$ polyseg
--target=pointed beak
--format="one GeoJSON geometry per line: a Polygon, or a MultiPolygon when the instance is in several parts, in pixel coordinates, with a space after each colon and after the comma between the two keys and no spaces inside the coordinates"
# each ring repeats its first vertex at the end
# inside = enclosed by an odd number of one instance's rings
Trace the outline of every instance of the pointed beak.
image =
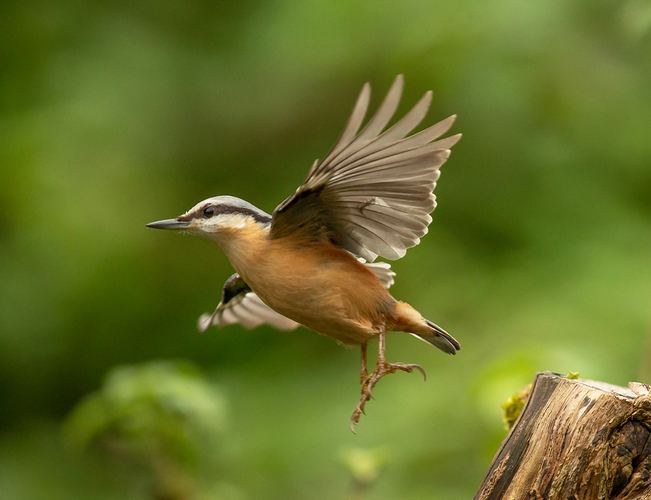
{"type": "Polygon", "coordinates": [[[170,219],[153,222],[145,225],[148,227],[157,229],[178,230],[187,228],[191,225],[189,221],[182,221],[177,218],[175,219],[170,219]]]}

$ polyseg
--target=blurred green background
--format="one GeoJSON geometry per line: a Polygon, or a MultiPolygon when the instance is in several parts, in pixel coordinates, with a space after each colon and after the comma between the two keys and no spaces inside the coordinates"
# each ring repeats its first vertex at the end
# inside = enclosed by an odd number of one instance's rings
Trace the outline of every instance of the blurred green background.
{"type": "Polygon", "coordinates": [[[651,4],[645,0],[602,0],[290,1],[209,2],[196,0],[65,2],[54,0],[4,0],[0,6],[0,496],[4,499],[282,498],[465,499],[472,497],[504,435],[500,404],[534,378],[535,371],[580,371],[581,376],[621,385],[651,379],[651,4]],[[439,203],[427,238],[392,267],[398,274],[391,292],[452,333],[464,347],[457,357],[446,356],[407,335],[395,334],[388,339],[388,360],[420,363],[429,376],[399,374],[381,380],[354,436],[347,425],[359,395],[359,353],[302,328],[292,332],[234,327],[197,334],[196,317],[215,308],[231,266],[218,248],[198,239],[145,229],[145,222],[178,216],[203,198],[224,193],[241,197],[269,212],[298,186],[315,158],[324,156],[339,135],[364,81],[372,82],[374,110],[398,73],[404,73],[407,87],[398,114],[406,112],[426,90],[434,90],[434,102],[424,126],[458,113],[452,132],[465,134],[443,169],[436,192],[439,203]]]}

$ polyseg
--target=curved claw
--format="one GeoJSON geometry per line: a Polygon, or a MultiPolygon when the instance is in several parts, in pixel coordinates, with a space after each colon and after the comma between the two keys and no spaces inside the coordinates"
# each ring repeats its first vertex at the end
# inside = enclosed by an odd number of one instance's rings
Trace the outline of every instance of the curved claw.
{"type": "Polygon", "coordinates": [[[360,417],[360,413],[358,409],[354,410],[351,416],[351,418],[350,429],[353,434],[356,434],[355,430],[355,426],[359,421],[360,417]]]}
{"type": "Polygon", "coordinates": [[[420,366],[416,364],[412,364],[414,365],[410,365],[411,367],[416,369],[420,371],[422,374],[424,378],[424,381],[426,381],[426,374],[423,368],[420,366]]]}
{"type": "Polygon", "coordinates": [[[422,374],[426,381],[426,374],[423,368],[416,364],[394,363],[388,364],[389,370],[392,374],[393,373],[398,370],[404,371],[408,373],[412,373],[414,369],[419,370],[422,374]]]}

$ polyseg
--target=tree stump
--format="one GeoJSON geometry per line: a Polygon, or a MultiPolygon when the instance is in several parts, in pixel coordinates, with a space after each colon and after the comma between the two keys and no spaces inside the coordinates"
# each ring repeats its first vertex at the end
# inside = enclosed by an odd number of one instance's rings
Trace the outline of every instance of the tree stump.
{"type": "Polygon", "coordinates": [[[522,412],[497,452],[474,500],[520,499],[533,500],[586,500],[590,499],[609,500],[651,499],[651,398],[648,385],[629,383],[629,389],[594,381],[578,379],[572,380],[558,374],[546,372],[537,374],[531,392],[522,412]]]}

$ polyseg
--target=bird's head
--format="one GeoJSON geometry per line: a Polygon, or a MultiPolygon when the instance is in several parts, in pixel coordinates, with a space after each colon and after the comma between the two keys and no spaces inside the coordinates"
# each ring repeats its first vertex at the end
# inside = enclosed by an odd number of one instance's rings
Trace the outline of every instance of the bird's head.
{"type": "Polygon", "coordinates": [[[224,235],[232,234],[249,229],[258,229],[267,228],[270,224],[273,217],[242,199],[230,196],[216,196],[200,202],[184,214],[176,218],[158,221],[147,224],[147,227],[159,229],[180,230],[205,239],[220,241],[224,235]]]}

